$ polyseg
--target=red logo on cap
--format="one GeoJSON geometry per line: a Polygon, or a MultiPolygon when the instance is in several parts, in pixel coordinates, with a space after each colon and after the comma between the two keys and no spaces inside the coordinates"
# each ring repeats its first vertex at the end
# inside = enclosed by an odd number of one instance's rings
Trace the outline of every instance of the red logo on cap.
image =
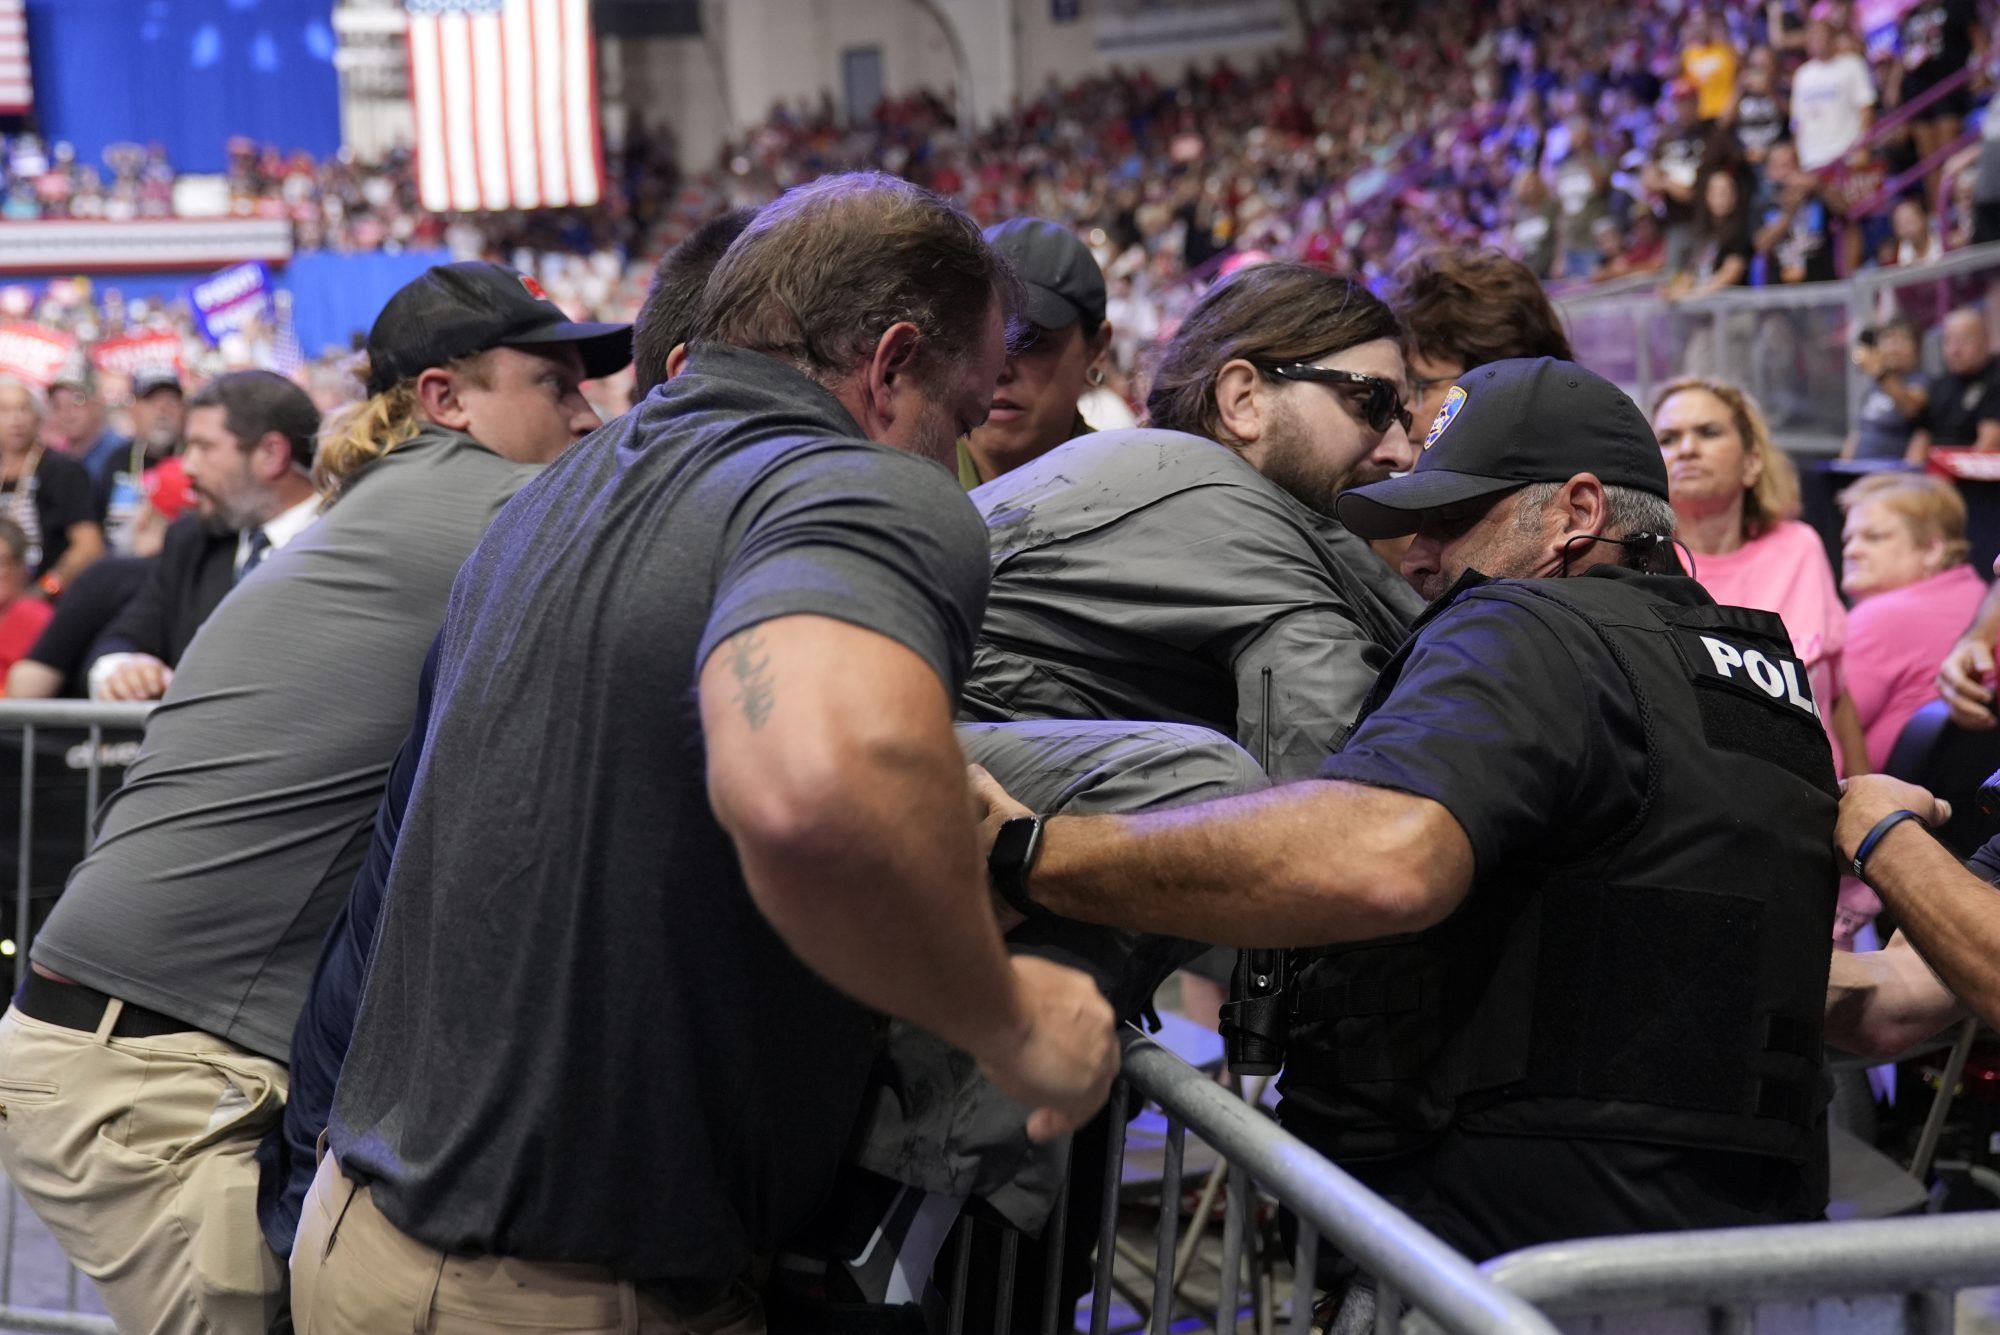
{"type": "Polygon", "coordinates": [[[545,301],[549,300],[548,295],[537,279],[532,276],[523,274],[518,276],[521,284],[530,295],[539,300],[545,301]]]}

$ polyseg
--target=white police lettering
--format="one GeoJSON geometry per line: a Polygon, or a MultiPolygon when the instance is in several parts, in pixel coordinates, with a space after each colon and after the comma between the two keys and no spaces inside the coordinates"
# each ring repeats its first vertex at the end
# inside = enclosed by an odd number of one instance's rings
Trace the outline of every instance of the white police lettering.
{"type": "Polygon", "coordinates": [[[1716,675],[1724,680],[1738,680],[1737,671],[1767,697],[1796,706],[1817,719],[1821,716],[1816,704],[1803,688],[1799,665],[1787,657],[1775,662],[1760,650],[1743,648],[1704,634],[1700,639],[1713,664],[1716,675]]]}
{"type": "Polygon", "coordinates": [[[1791,660],[1785,660],[1781,665],[1786,686],[1788,702],[1808,711],[1819,717],[1819,712],[1812,698],[1801,690],[1801,670],[1798,664],[1791,660]]]}
{"type": "Polygon", "coordinates": [[[1740,652],[1733,646],[1708,636],[1701,636],[1702,643],[1708,649],[1718,674],[1726,679],[1730,676],[1732,668],[1742,666],[1742,656],[1740,652]]]}

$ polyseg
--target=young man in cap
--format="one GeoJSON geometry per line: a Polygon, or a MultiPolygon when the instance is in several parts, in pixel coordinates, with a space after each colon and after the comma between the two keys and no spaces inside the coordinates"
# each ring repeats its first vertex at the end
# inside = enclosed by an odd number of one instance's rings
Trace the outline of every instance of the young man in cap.
{"type": "Polygon", "coordinates": [[[476,262],[433,268],[390,298],[368,338],[369,399],[323,439],[318,466],[339,495],[328,513],[278,552],[251,537],[231,590],[180,663],[124,785],[106,806],[97,843],[31,949],[32,969],[0,1025],[0,1086],[16,1091],[0,1124],[0,1163],[100,1293],[121,1330],[264,1332],[281,1302],[284,1260],[267,1249],[257,1223],[255,1147],[282,1111],[289,1037],[329,919],[354,880],[390,762],[410,723],[419,666],[444,614],[452,579],[497,509],[543,464],[599,424],[577,386],[630,360],[627,326],[572,323],[521,274],[476,262]]]}
{"type": "Polygon", "coordinates": [[[148,367],[134,374],[131,412],[135,435],[122,456],[116,456],[94,475],[98,519],[103,526],[109,555],[133,556],[138,522],[144,511],[146,497],[145,474],[153,467],[181,452],[187,409],[179,375],[170,367],[148,367]]]}
{"type": "Polygon", "coordinates": [[[1063,442],[1094,430],[1077,408],[1086,391],[1104,382],[1103,364],[1114,331],[1106,319],[1106,289],[1101,270],[1088,248],[1065,226],[1042,218],[1022,217],[988,227],[982,235],[1014,268],[1027,290],[1026,317],[1031,338],[1025,346],[1012,348],[997,383],[987,419],[959,442],[958,465],[961,483],[969,488],[988,482],[1047,453],[1063,442]]]}
{"type": "Polygon", "coordinates": [[[93,482],[118,460],[130,442],[107,425],[104,405],[94,374],[85,366],[57,378],[49,388],[50,424],[71,457],[84,467],[93,482]]]}
{"type": "MultiPolygon", "coordinates": [[[[1415,531],[1403,572],[1436,600],[1383,672],[1345,743],[1316,780],[1156,817],[1051,818],[1011,887],[1022,909],[1248,946],[1289,947],[1290,986],[1247,1019],[1286,1043],[1281,1121],[1476,1259],[1573,1236],[1813,1219],[1826,1203],[1819,1040],[1836,881],[1832,760],[1804,674],[1775,616],[1716,604],[1673,561],[1666,472],[1645,417],[1615,386],[1569,362],[1500,361],[1465,375],[1450,392],[1413,471],[1344,494],[1339,515],[1364,538],[1415,531]]],[[[987,783],[988,838],[1034,817],[987,783]]]]}

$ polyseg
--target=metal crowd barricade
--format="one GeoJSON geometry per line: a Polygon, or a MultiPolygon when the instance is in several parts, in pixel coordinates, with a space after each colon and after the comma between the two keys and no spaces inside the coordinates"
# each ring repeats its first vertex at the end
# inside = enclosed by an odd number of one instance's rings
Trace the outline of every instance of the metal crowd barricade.
{"type": "MultiPolygon", "coordinates": [[[[82,853],[94,837],[96,811],[102,800],[107,731],[135,732],[142,728],[154,705],[54,700],[0,700],[0,734],[19,732],[20,742],[20,789],[17,833],[13,973],[15,987],[26,971],[34,927],[34,851],[37,808],[38,737],[43,731],[83,732],[86,740],[81,766],[85,775],[82,853]]],[[[82,1310],[86,1286],[9,1182],[0,1229],[0,1331],[61,1332],[70,1335],[116,1335],[109,1318],[82,1310]],[[17,1290],[37,1289],[29,1301],[49,1301],[50,1280],[60,1275],[62,1308],[25,1305],[17,1290]]]]}
{"type": "Polygon", "coordinates": [[[1954,1328],[1954,1295],[1961,1289],[2000,1283],[2000,1210],[1838,1223],[1820,1223],[1599,1239],[1541,1246],[1496,1259],[1481,1268],[1488,1278],[1547,1312],[1568,1335],[1666,1335],[1670,1332],[1728,1332],[1732,1335],[1808,1331],[1816,1335],[1874,1335],[1878,1332],[1944,1335],[1954,1328]]]}
{"type": "MultiPolygon", "coordinates": [[[[1160,1106],[1168,1121],[1151,1300],[1142,1314],[1153,1335],[1181,1328],[1190,1313],[1218,1332],[1239,1330],[1242,1269],[1253,1198],[1260,1190],[1291,1210],[1299,1219],[1289,1329],[1296,1335],[1310,1332],[1318,1243],[1325,1237],[1376,1282],[1375,1335],[1390,1335],[1407,1307],[1450,1335],[1554,1335],[1554,1327],[1532,1306],[1483,1277],[1468,1260],[1281,1128],[1263,1113],[1132,1028],[1124,1034],[1124,1069],[1109,1104],[1111,1135],[1091,1306],[1090,1335],[1107,1335],[1113,1302],[1112,1274],[1119,1247],[1120,1182],[1130,1098],[1136,1095],[1160,1106]],[[1178,1294],[1180,1202],[1185,1135],[1191,1131],[1222,1157],[1214,1171],[1227,1173],[1220,1288],[1212,1317],[1178,1294]]],[[[1061,1265],[1050,1263],[1038,1328],[1047,1335],[1072,1329],[1058,1299],[1061,1265]]],[[[948,1332],[1017,1330],[1003,1295],[1000,1311],[971,1317],[954,1306],[948,1332]]],[[[1010,1295],[1018,1235],[1003,1234],[998,1291],[1010,1295]]],[[[954,1266],[954,1293],[964,1294],[970,1233],[962,1230],[954,1266]]],[[[1058,1200],[1050,1225],[1049,1253],[1060,1256],[1065,1201],[1058,1200]]]]}
{"type": "Polygon", "coordinates": [[[1653,290],[1635,290],[1635,283],[1618,282],[1567,291],[1556,297],[1580,360],[1622,387],[1647,409],[1657,388],[1682,374],[1718,375],[1741,384],[1758,399],[1785,448],[1812,454],[1837,450],[1871,383],[1851,363],[1852,344],[1861,329],[1897,312],[1913,318],[1921,330],[1933,330],[1949,309],[1976,299],[2000,274],[2000,242],[1963,248],[1926,263],[1864,270],[1843,281],[1733,288],[1670,305],[1653,290]]]}
{"type": "MultiPolygon", "coordinates": [[[[1120,1257],[1150,1270],[1150,1295],[1127,1293],[1140,1323],[1121,1330],[1239,1330],[1248,1214],[1260,1192],[1290,1209],[1298,1219],[1288,1330],[1297,1335],[1312,1331],[1313,1282],[1321,1239],[1340,1250],[1376,1288],[1373,1335],[1554,1335],[1946,1335],[1953,1329],[1955,1297],[1960,1290],[2000,1285],[2000,1211],[1590,1239],[1531,1248],[1476,1266],[1237,1096],[1135,1030],[1126,1031],[1124,1071],[1109,1105],[1112,1133],[1087,1330],[1108,1335],[1114,1303],[1113,1269],[1120,1257]],[[1180,1234],[1184,1136],[1191,1131],[1221,1156],[1214,1172],[1227,1175],[1219,1293],[1211,1308],[1180,1295],[1189,1251],[1180,1234]],[[1126,1117],[1135,1096],[1160,1106],[1167,1124],[1156,1251],[1147,1257],[1118,1235],[1126,1117]]],[[[975,1315],[952,1309],[948,1335],[1030,1329],[1003,1307],[975,1315]]],[[[1059,1264],[1050,1264],[1037,1327],[1045,1335],[1071,1332],[1073,1314],[1059,1309],[1059,1264]]],[[[1018,1236],[1003,1237],[998,1292],[1011,1293],[1018,1236]]],[[[961,1233],[953,1290],[964,1294],[969,1244],[961,1233]]],[[[1062,1201],[1052,1215],[1050,1254],[1061,1253],[1062,1201]]],[[[1269,1329],[1273,1306],[1264,1303],[1259,1329],[1269,1329]]],[[[1197,1230],[1207,1224],[1206,1202],[1194,1212],[1197,1230]]]]}

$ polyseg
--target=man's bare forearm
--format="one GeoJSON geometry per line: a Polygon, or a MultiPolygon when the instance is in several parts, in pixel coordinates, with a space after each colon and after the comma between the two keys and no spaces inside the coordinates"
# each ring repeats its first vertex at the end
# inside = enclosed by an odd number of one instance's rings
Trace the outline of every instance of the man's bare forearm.
{"type": "Polygon", "coordinates": [[[1889,1058],[1936,1034],[1963,1014],[1963,1007],[1900,935],[1885,949],[1865,952],[1835,951],[1832,958],[1825,1014],[1825,1041],[1841,1050],[1872,1058],[1889,1058]]]}
{"type": "Polygon", "coordinates": [[[844,991],[875,1008],[911,1021],[984,1058],[1028,1026],[988,899],[947,694],[935,674],[909,651],[882,637],[818,618],[795,617],[764,624],[721,645],[703,668],[701,691],[712,804],[734,840],[752,896],[775,930],[806,963],[844,991]]]}
{"type": "Polygon", "coordinates": [[[1355,784],[1310,781],[1259,794],[1149,815],[1055,818],[1046,827],[1044,849],[1029,884],[1033,898],[1061,916],[1235,946],[1306,946],[1417,931],[1447,916],[1467,892],[1473,867],[1470,845],[1456,821],[1437,802],[1355,784]]]}
{"type": "Polygon", "coordinates": [[[1946,849],[1912,821],[1893,827],[1870,854],[1865,865],[1865,879],[1891,910],[1907,938],[1950,991],[1990,1025],[2000,1018],[2000,893],[1966,868],[1946,849]]]}

